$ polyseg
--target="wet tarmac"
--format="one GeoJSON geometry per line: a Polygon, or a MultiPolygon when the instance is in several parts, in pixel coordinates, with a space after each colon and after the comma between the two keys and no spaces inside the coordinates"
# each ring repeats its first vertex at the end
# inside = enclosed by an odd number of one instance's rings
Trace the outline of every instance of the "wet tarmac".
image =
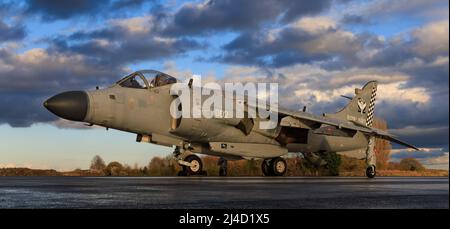
{"type": "Polygon", "coordinates": [[[252,177],[227,178],[217,177],[43,177],[0,177],[0,208],[183,208],[261,209],[272,208],[322,208],[327,209],[358,208],[449,208],[449,177],[416,178],[410,177],[378,177],[374,179],[362,178],[328,177],[290,177],[274,178],[252,177]]]}

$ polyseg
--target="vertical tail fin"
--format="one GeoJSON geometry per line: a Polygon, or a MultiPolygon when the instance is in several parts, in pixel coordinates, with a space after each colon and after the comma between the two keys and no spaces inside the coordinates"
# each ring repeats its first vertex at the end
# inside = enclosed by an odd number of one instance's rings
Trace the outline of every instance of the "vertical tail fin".
{"type": "Polygon", "coordinates": [[[377,81],[370,81],[361,89],[355,89],[355,95],[347,105],[342,109],[336,113],[332,114],[324,114],[328,117],[331,117],[354,122],[363,125],[370,127],[372,126],[373,122],[374,111],[375,105],[377,86],[377,81]]]}

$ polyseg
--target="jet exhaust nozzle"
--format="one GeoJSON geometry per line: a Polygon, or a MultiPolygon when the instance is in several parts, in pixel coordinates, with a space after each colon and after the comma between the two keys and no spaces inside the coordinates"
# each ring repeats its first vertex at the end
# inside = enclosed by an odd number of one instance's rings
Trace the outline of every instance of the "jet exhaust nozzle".
{"type": "Polygon", "coordinates": [[[67,91],[69,92],[64,92],[56,95],[50,98],[43,103],[44,107],[56,115],[62,118],[74,121],[83,121],[87,115],[89,100],[87,93],[83,91],[67,91]]]}

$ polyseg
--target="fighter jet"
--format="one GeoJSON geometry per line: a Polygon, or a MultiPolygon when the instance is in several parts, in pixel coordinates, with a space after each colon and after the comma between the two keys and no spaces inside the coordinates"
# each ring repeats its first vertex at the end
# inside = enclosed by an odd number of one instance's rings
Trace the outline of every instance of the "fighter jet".
{"type": "MultiPolygon", "coordinates": [[[[367,164],[366,174],[370,179],[376,176],[376,160],[374,150],[375,138],[381,138],[418,150],[413,146],[400,140],[395,136],[385,131],[372,127],[377,87],[377,81],[368,82],[362,89],[355,89],[354,97],[346,97],[351,101],[337,113],[325,113],[321,115],[315,115],[304,110],[299,111],[278,107],[274,111],[277,115],[274,128],[261,128],[260,122],[265,121],[259,117],[225,118],[214,118],[174,117],[171,113],[171,106],[178,95],[171,93],[172,85],[181,83],[181,81],[167,74],[153,70],[143,70],[132,73],[106,88],[84,91],[69,91],[58,94],[45,101],[43,105],[54,114],[65,119],[124,131],[136,134],[136,141],[157,144],[174,148],[173,154],[181,168],[179,175],[183,176],[204,174],[202,161],[198,154],[219,156],[220,176],[227,175],[227,160],[245,159],[250,160],[262,160],[262,173],[266,176],[284,176],[287,170],[287,164],[284,158],[290,152],[316,156],[331,153],[336,153],[365,160],[367,164]]],[[[191,94],[194,89],[191,78],[188,85],[191,94]]],[[[245,110],[251,106],[244,96],[245,110]]]]}

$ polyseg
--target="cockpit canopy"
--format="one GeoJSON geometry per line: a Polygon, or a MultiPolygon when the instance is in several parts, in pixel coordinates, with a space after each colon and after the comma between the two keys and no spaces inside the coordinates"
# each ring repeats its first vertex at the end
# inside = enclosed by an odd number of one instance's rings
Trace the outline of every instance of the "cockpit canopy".
{"type": "Polygon", "coordinates": [[[115,83],[123,87],[143,89],[152,88],[158,87],[178,82],[177,79],[165,73],[160,72],[155,70],[140,70],[142,71],[137,71],[125,77],[117,82],[115,83]]]}

